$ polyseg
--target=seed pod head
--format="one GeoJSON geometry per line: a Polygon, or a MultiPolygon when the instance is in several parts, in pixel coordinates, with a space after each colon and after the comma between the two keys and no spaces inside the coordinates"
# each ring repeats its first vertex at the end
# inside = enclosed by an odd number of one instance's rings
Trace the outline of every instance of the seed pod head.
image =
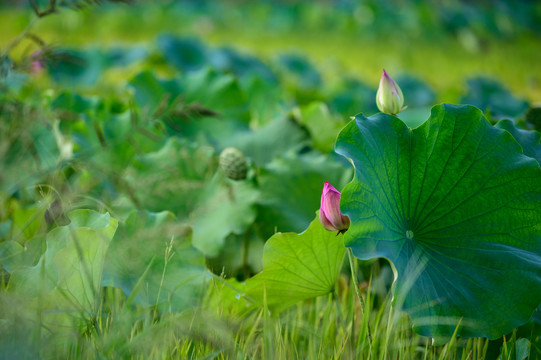
{"type": "Polygon", "coordinates": [[[245,157],[241,151],[233,147],[229,147],[224,149],[221,153],[219,157],[219,164],[225,176],[233,180],[241,180],[246,179],[248,167],[247,166],[247,162],[245,157]]]}

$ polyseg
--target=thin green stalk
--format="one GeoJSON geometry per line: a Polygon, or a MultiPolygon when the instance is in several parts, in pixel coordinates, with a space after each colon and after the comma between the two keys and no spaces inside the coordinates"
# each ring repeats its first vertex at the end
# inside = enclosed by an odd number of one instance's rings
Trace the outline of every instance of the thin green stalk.
{"type": "MultiPolygon", "coordinates": [[[[351,248],[347,249],[350,266],[352,277],[354,281],[354,286],[355,292],[359,301],[361,305],[361,313],[364,319],[365,313],[364,315],[365,302],[364,298],[360,291],[358,284],[356,268],[354,261],[354,257],[351,248]]],[[[367,331],[370,347],[372,347],[372,338],[370,328],[370,320],[371,319],[367,318],[367,331]]]]}
{"type": "Polygon", "coordinates": [[[250,274],[248,266],[248,257],[250,248],[251,236],[251,226],[249,226],[244,235],[244,242],[242,270],[244,278],[245,279],[249,278],[250,274]]]}
{"type": "Polygon", "coordinates": [[[341,300],[336,291],[337,290],[333,290],[332,293],[332,295],[334,299],[336,304],[338,321],[341,325],[343,322],[343,314],[340,302],[341,300]]]}

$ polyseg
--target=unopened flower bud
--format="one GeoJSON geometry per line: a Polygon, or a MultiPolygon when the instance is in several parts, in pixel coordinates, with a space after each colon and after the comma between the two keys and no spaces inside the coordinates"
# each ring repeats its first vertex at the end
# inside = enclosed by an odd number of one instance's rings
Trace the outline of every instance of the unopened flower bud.
{"type": "Polygon", "coordinates": [[[376,97],[376,101],[378,109],[382,112],[390,114],[395,115],[404,110],[407,107],[403,107],[404,101],[403,93],[400,88],[384,70],[383,71],[376,97]]]}
{"type": "Polygon", "coordinates": [[[329,182],[325,182],[321,198],[321,205],[319,213],[319,218],[322,225],[326,230],[333,231],[344,232],[350,227],[350,220],[348,216],[342,215],[339,206],[341,194],[329,182]]]}

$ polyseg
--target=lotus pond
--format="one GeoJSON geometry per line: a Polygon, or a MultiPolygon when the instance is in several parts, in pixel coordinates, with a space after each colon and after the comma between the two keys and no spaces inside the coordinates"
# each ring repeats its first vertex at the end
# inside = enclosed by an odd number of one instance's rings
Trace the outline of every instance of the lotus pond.
{"type": "Polygon", "coordinates": [[[3,359],[70,358],[203,359],[535,359],[541,356],[541,68],[537,54],[541,44],[541,6],[534,2],[448,3],[383,1],[261,2],[231,1],[34,1],[0,5],[0,355],[3,359]]]}

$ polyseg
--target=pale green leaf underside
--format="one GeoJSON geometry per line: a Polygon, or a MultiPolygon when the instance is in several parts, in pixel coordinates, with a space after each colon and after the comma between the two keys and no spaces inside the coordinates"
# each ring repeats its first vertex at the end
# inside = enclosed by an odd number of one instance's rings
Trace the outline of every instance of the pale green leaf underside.
{"type": "Polygon", "coordinates": [[[207,256],[212,257],[217,256],[224,245],[226,237],[230,234],[243,234],[254,220],[256,216],[255,204],[259,194],[258,190],[250,180],[236,181],[231,181],[221,174],[216,174],[203,190],[197,206],[192,215],[193,234],[192,238],[193,246],[207,256]]]}
{"type": "Polygon", "coordinates": [[[316,217],[305,232],[300,234],[292,233],[277,233],[268,240],[264,248],[263,261],[264,270],[246,282],[246,291],[249,296],[262,304],[266,301],[268,307],[278,311],[294,304],[299,301],[327,294],[332,291],[337,279],[345,252],[342,236],[324,229],[316,217]]]}
{"type": "Polygon", "coordinates": [[[510,134],[491,126],[476,107],[443,104],[434,107],[428,120],[421,126],[412,130],[396,117],[384,114],[377,114],[369,118],[359,115],[343,129],[337,141],[337,152],[352,160],[355,167],[355,178],[342,192],[341,210],[351,218],[352,224],[344,240],[358,258],[386,257],[395,264],[398,274],[394,298],[411,315],[416,331],[426,336],[449,337],[460,320],[459,334],[466,337],[475,336],[498,337],[527,321],[536,307],[541,303],[541,169],[534,159],[523,155],[520,147],[510,134]]]}
{"type": "Polygon", "coordinates": [[[91,210],[76,210],[67,214],[71,221],[69,225],[58,227],[48,233],[46,239],[47,248],[37,265],[19,269],[13,272],[9,284],[9,290],[29,299],[34,299],[36,308],[42,311],[41,318],[42,323],[50,327],[55,326],[65,326],[75,319],[82,319],[95,312],[99,303],[102,272],[106,253],[117,227],[117,220],[113,218],[107,213],[101,214],[91,210]]]}

